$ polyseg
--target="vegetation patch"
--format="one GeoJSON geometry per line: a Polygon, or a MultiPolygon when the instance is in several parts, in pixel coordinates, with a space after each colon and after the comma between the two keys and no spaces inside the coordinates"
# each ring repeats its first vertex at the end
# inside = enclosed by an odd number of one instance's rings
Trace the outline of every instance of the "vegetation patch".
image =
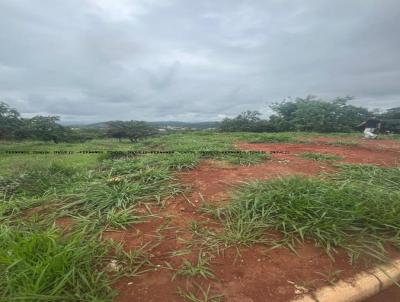
{"type": "Polygon", "coordinates": [[[263,134],[253,135],[255,136],[248,141],[251,143],[297,143],[298,141],[295,136],[289,134],[281,133],[272,133],[270,134],[263,134]]]}
{"type": "Polygon", "coordinates": [[[379,168],[371,166],[359,166],[345,165],[341,172],[331,178],[322,180],[297,177],[266,181],[255,181],[243,187],[233,195],[233,202],[219,214],[225,226],[226,234],[236,234],[238,243],[251,244],[263,239],[266,230],[271,229],[279,230],[284,236],[283,240],[272,242],[276,245],[285,245],[295,250],[296,244],[300,243],[307,239],[313,239],[317,245],[322,246],[332,258],[339,247],[344,248],[349,254],[351,261],[357,260],[361,255],[370,257],[376,260],[384,260],[386,255],[384,245],[389,244],[400,248],[400,189],[393,184],[400,182],[400,168],[379,168]]]}
{"type": "Polygon", "coordinates": [[[110,285],[110,279],[103,269],[106,265],[106,257],[109,252],[108,244],[98,241],[92,236],[87,236],[82,233],[64,236],[56,228],[41,228],[24,225],[16,226],[10,226],[3,224],[0,228],[0,298],[10,301],[104,301],[113,297],[110,285]]]}
{"type": "Polygon", "coordinates": [[[343,158],[334,154],[322,153],[305,152],[298,155],[299,156],[305,159],[320,161],[334,161],[343,159],[343,158]]]}
{"type": "Polygon", "coordinates": [[[199,284],[195,282],[189,286],[188,285],[186,290],[184,290],[180,288],[178,289],[178,293],[185,301],[194,302],[218,302],[222,300],[223,296],[222,294],[217,294],[212,291],[210,283],[207,287],[206,287],[199,284]]]}
{"type": "Polygon", "coordinates": [[[190,277],[202,277],[205,279],[210,278],[214,278],[215,276],[209,267],[210,264],[208,258],[207,260],[206,254],[201,251],[200,251],[197,259],[195,263],[193,263],[186,259],[183,259],[183,263],[176,271],[173,277],[177,276],[190,277]]]}
{"type": "Polygon", "coordinates": [[[337,141],[328,142],[326,143],[327,145],[338,146],[346,146],[353,147],[358,146],[358,142],[356,141],[341,140],[337,140],[337,141]]]}

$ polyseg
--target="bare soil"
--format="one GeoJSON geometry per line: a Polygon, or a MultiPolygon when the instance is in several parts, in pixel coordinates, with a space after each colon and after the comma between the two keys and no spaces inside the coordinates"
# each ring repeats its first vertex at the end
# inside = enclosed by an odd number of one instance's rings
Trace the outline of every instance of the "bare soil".
{"type": "Polygon", "coordinates": [[[395,302],[400,301],[400,287],[396,286],[392,286],[387,289],[372,297],[364,301],[365,302],[395,302]]]}
{"type": "Polygon", "coordinates": [[[179,196],[166,202],[165,209],[153,208],[158,218],[136,225],[125,231],[104,233],[104,237],[121,242],[126,250],[139,248],[146,245],[150,254],[150,261],[157,267],[137,277],[123,278],[113,286],[118,292],[117,301],[186,301],[178,294],[178,290],[188,290],[200,295],[200,291],[193,287],[195,283],[206,289],[210,286],[211,293],[223,294],[223,301],[257,302],[266,301],[288,301],[297,296],[329,283],[329,279],[337,277],[351,281],[351,276],[365,267],[360,266],[351,266],[346,255],[340,250],[333,261],[319,248],[315,247],[312,242],[307,242],[299,248],[298,256],[286,248],[271,250],[264,246],[229,248],[214,254],[211,260],[211,268],[216,277],[207,279],[197,277],[193,278],[174,277],[174,272],[165,265],[167,261],[173,268],[178,268],[184,259],[195,261],[199,251],[189,249],[188,242],[193,237],[188,228],[192,221],[202,222],[215,229],[220,227],[213,219],[198,211],[199,205],[203,202],[222,204],[229,201],[229,192],[234,186],[253,179],[267,179],[297,174],[311,176],[324,172],[330,172],[334,170],[330,163],[302,159],[296,155],[303,152],[331,153],[343,157],[343,162],[375,164],[385,166],[398,165],[400,158],[400,144],[382,141],[375,145],[368,141],[360,143],[360,146],[327,146],[323,140],[308,144],[258,144],[238,143],[237,148],[244,150],[271,151],[287,151],[287,154],[275,153],[270,161],[251,166],[233,166],[211,161],[204,161],[194,170],[183,172],[177,175],[183,183],[192,187],[192,192],[187,196],[179,196]]]}
{"type": "Polygon", "coordinates": [[[337,155],[343,158],[337,162],[372,164],[383,166],[396,166],[400,164],[400,145],[384,143],[380,141],[372,141],[377,143],[377,145],[373,145],[370,141],[362,141],[359,146],[335,146],[324,144],[260,144],[240,143],[236,146],[243,150],[263,151],[270,152],[285,151],[290,154],[280,154],[279,156],[290,160],[290,159],[294,160],[294,156],[304,152],[321,153],[337,155]]]}

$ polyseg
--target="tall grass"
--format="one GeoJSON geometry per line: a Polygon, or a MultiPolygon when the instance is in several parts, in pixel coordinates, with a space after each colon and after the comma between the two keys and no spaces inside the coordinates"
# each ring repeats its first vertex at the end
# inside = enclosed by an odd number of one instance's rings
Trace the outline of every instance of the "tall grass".
{"type": "Polygon", "coordinates": [[[263,239],[266,229],[272,229],[279,230],[283,236],[282,243],[294,249],[296,245],[307,239],[312,239],[318,245],[323,247],[332,258],[339,247],[345,249],[353,262],[361,256],[368,256],[374,259],[384,261],[386,254],[385,245],[392,245],[400,248],[400,189],[398,185],[400,178],[400,168],[380,168],[368,166],[352,166],[348,165],[343,167],[342,171],[330,179],[321,180],[296,177],[266,181],[257,181],[250,183],[234,193],[232,203],[227,207],[222,215],[227,234],[236,234],[238,243],[251,244],[263,239]]]}
{"type": "Polygon", "coordinates": [[[324,153],[305,152],[304,153],[300,153],[298,156],[303,158],[306,159],[318,161],[333,161],[342,159],[343,158],[334,154],[324,153]]]}
{"type": "Polygon", "coordinates": [[[110,286],[110,280],[103,269],[106,265],[105,260],[109,250],[108,245],[82,233],[71,235],[63,235],[55,228],[42,228],[24,225],[16,226],[9,226],[4,224],[0,226],[0,300],[7,301],[110,301],[113,295],[110,286]]]}
{"type": "Polygon", "coordinates": [[[65,184],[76,172],[74,168],[61,165],[57,163],[52,163],[48,166],[33,167],[11,178],[3,179],[4,182],[7,182],[6,186],[1,190],[9,196],[13,194],[29,196],[37,196],[46,193],[49,189],[53,189],[58,186],[65,184]]]}
{"type": "Polygon", "coordinates": [[[298,142],[298,140],[295,136],[291,134],[281,133],[269,133],[267,134],[261,134],[253,135],[253,138],[250,138],[249,141],[251,143],[294,143],[298,142]]]}

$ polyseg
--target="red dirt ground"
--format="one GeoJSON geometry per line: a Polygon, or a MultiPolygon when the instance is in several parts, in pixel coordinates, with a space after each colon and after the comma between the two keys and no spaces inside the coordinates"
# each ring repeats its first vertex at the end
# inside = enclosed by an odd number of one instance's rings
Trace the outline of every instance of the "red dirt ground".
{"type": "Polygon", "coordinates": [[[346,141],[357,142],[361,148],[362,147],[369,148],[375,150],[390,150],[400,152],[400,141],[391,140],[387,139],[382,139],[372,140],[356,138],[356,139],[349,137],[317,137],[312,140],[312,142],[317,143],[331,143],[341,141],[346,141]]]}
{"type": "Polygon", "coordinates": [[[390,148],[383,149],[382,145],[371,145],[370,141],[365,141],[366,147],[361,142],[361,146],[335,146],[323,144],[259,144],[241,143],[237,144],[237,147],[243,150],[262,151],[272,152],[279,151],[286,151],[290,154],[279,154],[279,156],[289,159],[293,159],[293,156],[305,152],[322,153],[333,154],[344,158],[338,162],[373,164],[384,166],[395,166],[400,164],[400,144],[398,148],[394,148],[392,144],[390,148]]]}
{"type": "Polygon", "coordinates": [[[236,146],[243,150],[276,151],[288,151],[290,154],[273,154],[273,159],[254,166],[235,166],[223,165],[210,161],[203,162],[196,169],[177,174],[181,181],[192,187],[192,192],[187,198],[179,196],[166,202],[166,207],[161,209],[153,208],[158,218],[135,225],[126,231],[105,232],[104,237],[123,243],[125,250],[141,248],[146,242],[150,260],[157,268],[144,273],[138,277],[123,278],[113,286],[118,292],[117,301],[186,301],[177,294],[178,289],[189,288],[198,293],[193,287],[193,281],[206,288],[210,286],[211,292],[225,295],[222,301],[247,302],[276,301],[289,301],[296,296],[326,284],[325,276],[339,269],[340,278],[349,278],[362,268],[349,266],[347,257],[340,251],[334,262],[320,249],[314,246],[312,242],[308,242],[299,248],[299,257],[283,247],[269,252],[266,247],[258,246],[237,249],[229,248],[219,255],[214,255],[211,261],[211,266],[216,278],[206,280],[201,278],[189,279],[178,277],[172,280],[174,273],[165,266],[166,261],[175,268],[181,265],[182,259],[195,260],[199,251],[191,251],[188,255],[173,256],[173,252],[185,249],[192,235],[188,228],[191,221],[201,222],[213,229],[221,228],[209,216],[200,214],[197,209],[202,200],[209,203],[226,203],[229,198],[228,192],[233,186],[252,179],[265,179],[296,174],[312,176],[325,171],[329,172],[334,170],[329,163],[313,161],[300,158],[295,154],[303,152],[331,153],[344,157],[343,162],[377,164],[387,166],[399,164],[400,156],[400,145],[379,141],[379,146],[367,142],[359,147],[339,147],[322,144],[254,144],[241,143],[236,146]]]}

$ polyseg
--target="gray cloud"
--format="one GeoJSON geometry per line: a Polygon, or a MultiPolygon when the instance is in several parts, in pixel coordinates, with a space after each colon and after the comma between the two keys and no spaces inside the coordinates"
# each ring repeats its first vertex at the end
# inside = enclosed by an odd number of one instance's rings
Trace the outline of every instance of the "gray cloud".
{"type": "Polygon", "coordinates": [[[0,6],[0,97],[26,115],[41,114],[56,114],[69,121],[94,121],[116,119],[176,120],[212,120],[237,114],[245,109],[258,109],[268,113],[267,104],[291,96],[303,96],[310,94],[325,97],[351,95],[356,97],[354,104],[375,108],[386,108],[400,106],[400,26],[398,22],[400,3],[396,0],[331,1],[309,0],[232,1],[136,0],[74,0],[64,1],[42,0],[2,0],[0,6]]]}

